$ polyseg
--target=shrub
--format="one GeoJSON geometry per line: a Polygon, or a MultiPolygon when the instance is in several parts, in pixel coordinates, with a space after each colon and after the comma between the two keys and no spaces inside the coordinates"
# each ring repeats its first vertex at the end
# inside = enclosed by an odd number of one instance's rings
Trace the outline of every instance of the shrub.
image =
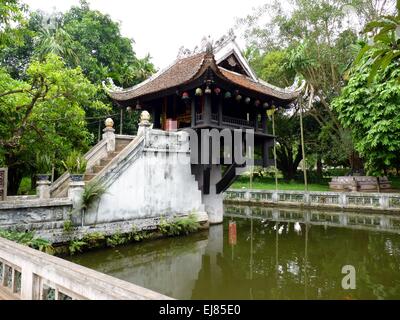
{"type": "Polygon", "coordinates": [[[197,231],[199,229],[200,225],[196,218],[196,217],[193,213],[187,217],[179,218],[175,218],[172,222],[168,222],[164,219],[161,220],[159,227],[160,232],[165,235],[169,236],[173,236],[186,235],[193,232],[197,231]]]}
{"type": "Polygon", "coordinates": [[[40,251],[51,252],[53,248],[50,242],[47,240],[35,237],[35,233],[33,232],[19,232],[0,229],[0,237],[25,245],[38,250],[40,251]]]}
{"type": "Polygon", "coordinates": [[[102,183],[101,183],[97,180],[93,180],[85,185],[82,195],[81,208],[83,210],[88,210],[92,204],[102,196],[106,191],[106,189],[102,183]]]}
{"type": "Polygon", "coordinates": [[[78,252],[82,252],[83,248],[88,245],[87,244],[85,241],[81,240],[74,240],[70,241],[69,245],[68,249],[69,248],[70,255],[73,255],[78,252]]]}

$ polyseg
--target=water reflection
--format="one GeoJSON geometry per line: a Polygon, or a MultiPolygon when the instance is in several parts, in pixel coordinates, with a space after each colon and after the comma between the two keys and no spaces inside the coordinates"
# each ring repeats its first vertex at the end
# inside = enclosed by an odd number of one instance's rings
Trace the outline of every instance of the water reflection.
{"type": "Polygon", "coordinates": [[[97,270],[180,299],[390,299],[400,299],[400,217],[387,215],[288,210],[241,206],[226,206],[225,223],[221,225],[213,226],[207,231],[183,238],[166,239],[114,249],[93,252],[75,257],[70,260],[97,270]],[[342,290],[341,285],[342,276],[341,271],[343,265],[355,265],[357,273],[357,290],[342,290]]]}

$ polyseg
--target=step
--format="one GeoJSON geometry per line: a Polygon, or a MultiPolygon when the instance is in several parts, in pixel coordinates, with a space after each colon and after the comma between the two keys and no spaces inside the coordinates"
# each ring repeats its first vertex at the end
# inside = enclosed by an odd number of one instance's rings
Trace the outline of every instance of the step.
{"type": "Polygon", "coordinates": [[[105,167],[109,162],[110,164],[110,161],[114,158],[108,158],[100,160],[100,166],[105,167]]]}
{"type": "Polygon", "coordinates": [[[100,172],[105,166],[97,165],[96,165],[92,168],[92,172],[90,173],[96,174],[100,172]]]}
{"type": "Polygon", "coordinates": [[[84,176],[84,180],[85,182],[90,181],[97,175],[95,174],[85,174],[84,176]]]}

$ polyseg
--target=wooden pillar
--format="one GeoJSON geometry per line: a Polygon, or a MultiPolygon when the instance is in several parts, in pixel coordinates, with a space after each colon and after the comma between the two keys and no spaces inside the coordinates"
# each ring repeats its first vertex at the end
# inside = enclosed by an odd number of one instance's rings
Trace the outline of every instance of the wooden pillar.
{"type": "Polygon", "coordinates": [[[164,131],[166,126],[167,110],[167,97],[164,97],[164,100],[162,104],[162,128],[164,131]]]}
{"type": "MultiPolygon", "coordinates": [[[[269,158],[268,151],[269,151],[268,148],[269,144],[267,139],[264,139],[263,144],[263,158],[263,167],[268,167],[269,162],[268,159],[269,158]]],[[[267,130],[267,118],[266,111],[264,110],[261,111],[262,130],[263,133],[268,133],[267,130]]]]}
{"type": "Polygon", "coordinates": [[[159,129],[161,128],[160,118],[161,114],[160,105],[156,105],[153,109],[153,120],[154,128],[159,129]]]}
{"type": "Polygon", "coordinates": [[[218,125],[221,126],[222,126],[223,116],[223,101],[221,96],[218,101],[218,125]]]}
{"type": "Polygon", "coordinates": [[[268,133],[267,126],[267,120],[266,111],[264,110],[263,109],[261,113],[262,129],[263,133],[268,133]]]}
{"type": "Polygon", "coordinates": [[[204,97],[204,113],[203,117],[204,121],[204,124],[210,124],[211,122],[211,114],[212,110],[211,105],[211,95],[207,94],[204,97]]]}
{"type": "Polygon", "coordinates": [[[196,123],[196,103],[194,97],[191,101],[191,126],[194,127],[195,127],[196,123]]]}
{"type": "Polygon", "coordinates": [[[256,109],[253,114],[254,123],[254,127],[256,132],[258,131],[258,112],[256,109]]]}

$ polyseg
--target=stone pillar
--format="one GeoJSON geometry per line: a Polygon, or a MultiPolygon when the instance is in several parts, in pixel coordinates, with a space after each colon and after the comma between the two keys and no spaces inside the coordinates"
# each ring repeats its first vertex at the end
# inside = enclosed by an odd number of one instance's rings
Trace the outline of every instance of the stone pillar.
{"type": "Polygon", "coordinates": [[[205,205],[205,209],[208,215],[210,224],[218,224],[223,222],[223,193],[217,194],[216,191],[216,183],[220,181],[222,176],[221,171],[221,165],[212,165],[210,175],[210,187],[209,194],[202,194],[203,200],[203,204],[205,205]]]}
{"type": "Polygon", "coordinates": [[[37,181],[37,192],[36,192],[40,200],[41,199],[50,199],[50,190],[51,182],[48,180],[39,181],[41,180],[37,181]]]}
{"type": "Polygon", "coordinates": [[[112,119],[111,118],[107,118],[105,121],[106,128],[103,129],[103,140],[106,140],[107,142],[107,152],[114,152],[115,150],[115,130],[113,127],[114,123],[112,119]]]}
{"type": "Polygon", "coordinates": [[[80,207],[82,199],[82,195],[84,190],[85,182],[83,181],[70,181],[68,192],[68,198],[72,200],[73,206],[74,209],[80,207]]]}
{"type": "Polygon", "coordinates": [[[149,112],[145,111],[142,111],[140,118],[139,126],[138,131],[138,135],[145,135],[148,129],[151,129],[152,125],[150,122],[150,116],[149,112]]]}

